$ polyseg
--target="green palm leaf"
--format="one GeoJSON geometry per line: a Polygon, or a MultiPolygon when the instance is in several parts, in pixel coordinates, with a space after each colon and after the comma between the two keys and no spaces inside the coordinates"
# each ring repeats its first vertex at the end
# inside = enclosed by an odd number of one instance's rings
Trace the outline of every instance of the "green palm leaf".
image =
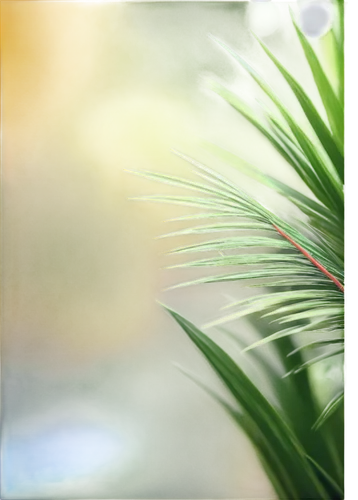
{"type": "Polygon", "coordinates": [[[180,153],[174,152],[192,167],[193,179],[146,171],[135,174],[191,193],[185,194],[145,196],[142,200],[193,207],[198,211],[172,220],[199,223],[183,229],[170,231],[165,237],[190,237],[194,240],[174,249],[169,253],[197,257],[168,267],[186,269],[199,269],[206,274],[169,287],[174,288],[210,283],[239,281],[254,292],[253,296],[239,301],[233,300],[205,327],[228,334],[254,363],[263,370],[271,388],[273,399],[262,391],[217,343],[179,314],[167,308],[170,314],[199,349],[227,388],[235,404],[230,404],[207,389],[249,437],[276,491],[279,498],[343,498],[343,388],[320,408],[313,388],[312,374],[315,367],[334,362],[341,367],[344,349],[344,180],[343,1],[336,0],[338,16],[332,32],[338,67],[338,85],[335,89],[310,43],[298,27],[293,25],[311,71],[327,116],[322,116],[299,81],[292,76],[265,44],[259,43],[293,93],[307,120],[307,128],[300,125],[295,116],[281,101],[269,84],[244,58],[222,41],[210,37],[243,67],[270,100],[273,111],[263,105],[260,113],[256,113],[236,94],[221,84],[210,82],[210,88],[251,123],[302,179],[309,191],[307,195],[271,176],[263,173],[234,154],[216,145],[206,144],[207,150],[217,158],[275,191],[298,208],[302,215],[300,219],[278,215],[214,169],[180,153]],[[259,332],[259,339],[248,345],[236,334],[234,324],[229,331],[221,325],[248,317],[259,332]],[[273,366],[263,346],[270,347],[279,363],[273,366]],[[223,273],[215,271],[230,268],[223,273]]]}
{"type": "Polygon", "coordinates": [[[278,495],[284,493],[286,498],[324,498],[328,493],[313,472],[310,462],[296,437],[291,431],[289,427],[267,400],[228,355],[208,337],[188,321],[177,313],[167,308],[168,311],[201,351],[223,382],[243,412],[251,429],[250,436],[253,441],[256,435],[255,441],[259,438],[259,446],[265,460],[265,467],[270,467],[270,474],[276,478],[278,495]]]}

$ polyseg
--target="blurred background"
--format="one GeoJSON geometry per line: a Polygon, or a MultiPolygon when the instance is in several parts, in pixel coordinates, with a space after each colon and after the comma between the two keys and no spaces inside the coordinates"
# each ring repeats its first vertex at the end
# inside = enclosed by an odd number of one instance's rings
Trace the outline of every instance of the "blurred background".
{"type": "MultiPolygon", "coordinates": [[[[287,4],[233,2],[105,3],[2,2],[2,250],[2,499],[101,498],[273,498],[273,493],[250,444],[214,401],[174,366],[175,362],[198,374],[209,385],[222,389],[192,344],[155,301],[159,298],[199,325],[215,318],[230,296],[239,297],[247,293],[238,286],[219,284],[162,292],[168,286],[195,276],[199,273],[163,269],[180,261],[166,252],[190,240],[183,238],[156,239],[159,235],[182,228],[186,224],[167,220],[196,210],[131,200],[141,195],[171,193],[176,190],[135,177],[126,171],[143,169],[191,176],[188,165],[170,152],[173,147],[216,168],[279,212],[288,210],[279,197],[259,187],[210,154],[206,143],[218,144],[304,191],[298,178],[268,144],[239,115],[206,88],[208,78],[227,84],[254,105],[257,89],[241,69],[208,38],[208,32],[220,37],[260,68],[287,105],[295,106],[291,94],[250,33],[252,28],[304,84],[314,100],[317,96],[289,19],[287,4]]],[[[249,325],[242,320],[237,326],[244,335],[251,335],[249,325]]]]}

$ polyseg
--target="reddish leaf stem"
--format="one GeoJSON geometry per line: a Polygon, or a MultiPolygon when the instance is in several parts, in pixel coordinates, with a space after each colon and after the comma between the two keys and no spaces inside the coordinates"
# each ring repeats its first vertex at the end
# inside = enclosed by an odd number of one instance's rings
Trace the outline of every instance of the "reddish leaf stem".
{"type": "Polygon", "coordinates": [[[273,226],[281,236],[282,236],[286,239],[296,248],[313,264],[324,274],[332,281],[333,281],[338,288],[344,293],[344,286],[340,283],[338,279],[333,276],[330,272],[315,259],[303,248],[297,243],[292,239],[283,231],[277,226],[274,223],[273,226]]]}

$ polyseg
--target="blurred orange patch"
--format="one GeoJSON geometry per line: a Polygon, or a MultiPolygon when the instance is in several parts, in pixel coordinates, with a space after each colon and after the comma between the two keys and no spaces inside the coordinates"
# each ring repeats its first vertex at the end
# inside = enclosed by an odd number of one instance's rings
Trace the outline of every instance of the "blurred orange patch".
{"type": "MultiPolygon", "coordinates": [[[[151,298],[154,293],[153,275],[156,265],[146,256],[147,265],[143,267],[142,247],[146,237],[145,231],[130,229],[141,209],[126,201],[128,193],[120,187],[125,182],[117,150],[113,152],[119,173],[106,182],[106,144],[99,145],[99,156],[93,161],[93,144],[89,143],[91,136],[80,137],[81,124],[101,96],[96,95],[96,85],[100,86],[101,76],[99,72],[101,54],[105,51],[101,37],[101,24],[110,14],[102,6],[87,4],[4,2],[2,6],[3,28],[3,184],[5,221],[4,226],[4,297],[6,345],[18,364],[34,363],[46,370],[77,369],[77,363],[90,362],[121,349],[127,343],[136,343],[148,330],[144,327],[151,315],[151,298]],[[104,159],[103,170],[98,165],[101,161],[101,146],[104,159]],[[113,178],[117,184],[113,189],[113,178]]],[[[117,8],[118,28],[122,30],[120,12],[117,8]]],[[[87,120],[86,126],[92,131],[94,124],[87,120]]]]}
{"type": "Polygon", "coordinates": [[[81,91],[85,90],[85,82],[90,78],[93,67],[93,51],[102,16],[97,4],[88,4],[73,2],[16,2],[0,2],[0,38],[2,74],[2,125],[4,170],[6,174],[15,166],[18,170],[39,148],[47,129],[55,124],[63,116],[73,104],[81,91]]]}

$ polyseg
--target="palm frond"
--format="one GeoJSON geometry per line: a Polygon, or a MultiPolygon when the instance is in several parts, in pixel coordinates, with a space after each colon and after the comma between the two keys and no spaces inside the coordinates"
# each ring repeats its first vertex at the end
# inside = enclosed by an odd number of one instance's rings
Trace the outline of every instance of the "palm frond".
{"type": "MultiPolygon", "coordinates": [[[[224,101],[241,113],[288,162],[316,199],[261,171],[258,167],[212,143],[201,141],[202,145],[212,156],[250,176],[294,202],[300,211],[301,228],[297,223],[297,218],[290,221],[281,218],[230,181],[197,161],[177,151],[173,152],[193,166],[201,182],[195,182],[171,175],[140,171],[132,173],[157,181],[196,192],[204,196],[147,196],[136,199],[201,208],[210,211],[174,220],[201,220],[208,219],[209,223],[166,234],[160,237],[228,233],[225,237],[174,249],[167,254],[210,252],[218,252],[215,256],[187,262],[170,268],[196,268],[235,267],[244,269],[220,274],[214,274],[176,285],[171,288],[224,281],[275,281],[276,288],[302,286],[306,277],[308,290],[323,283],[322,294],[308,302],[295,293],[290,296],[278,293],[274,301],[264,300],[260,294],[242,309],[211,322],[207,326],[216,326],[254,312],[265,311],[265,303],[280,312],[279,323],[291,323],[303,319],[310,321],[319,318],[323,332],[324,322],[335,321],[344,313],[345,270],[340,246],[344,244],[337,234],[341,226],[343,237],[344,205],[344,185],[343,181],[344,159],[341,151],[342,137],[336,129],[332,128],[328,116],[325,121],[305,89],[257,36],[252,35],[291,89],[309,122],[320,144],[320,148],[315,147],[303,127],[291,114],[283,102],[260,74],[246,61],[221,41],[210,35],[211,39],[243,68],[261,88],[279,113],[280,120],[263,103],[254,110],[229,90],[211,80],[207,80],[207,86],[224,101]],[[312,226],[309,222],[313,217],[316,222],[314,227],[319,237],[313,238],[308,232],[312,226]],[[250,253],[241,253],[241,249],[250,249],[250,253]],[[342,295],[334,292],[336,286],[342,295]],[[216,218],[221,222],[210,222],[216,218]]],[[[322,76],[323,70],[309,42],[296,30],[306,55],[311,60],[317,87],[324,103],[326,94],[334,95],[334,113],[337,123],[342,123],[338,115],[339,99],[327,79],[322,76]]],[[[277,339],[283,335],[282,330],[277,332],[277,339]]]]}
{"type": "Polygon", "coordinates": [[[210,270],[204,275],[170,287],[175,288],[206,283],[239,281],[254,291],[254,296],[238,301],[233,300],[221,310],[221,314],[204,326],[211,328],[210,332],[225,332],[238,343],[242,352],[264,371],[274,396],[272,402],[218,344],[182,316],[167,307],[170,314],[199,349],[227,388],[236,404],[229,404],[216,394],[212,394],[249,437],[276,491],[279,498],[343,498],[343,429],[341,422],[343,407],[343,388],[320,408],[312,386],[312,368],[333,361],[342,367],[344,347],[344,148],[344,87],[343,0],[335,0],[338,15],[332,33],[338,68],[338,85],[332,83],[313,47],[294,21],[294,29],[313,77],[326,114],[321,114],[302,84],[291,74],[265,44],[258,40],[262,49],[287,84],[302,110],[307,126],[301,125],[293,112],[282,103],[277,93],[252,65],[224,42],[212,36],[213,40],[249,74],[271,102],[270,108],[262,104],[261,111],[253,111],[239,95],[218,82],[210,82],[210,89],[243,116],[281,156],[308,187],[308,195],[261,171],[233,153],[213,144],[207,144],[207,150],[226,164],[273,190],[299,210],[303,217],[280,216],[217,171],[181,153],[176,152],[191,168],[196,180],[153,172],[134,172],[142,177],[163,183],[192,193],[141,197],[147,201],[194,207],[198,211],[171,220],[192,222],[196,225],[169,232],[165,237],[191,237],[194,241],[173,249],[170,254],[186,255],[201,254],[192,259],[168,267],[174,268],[210,270]],[[248,316],[259,333],[259,338],[248,346],[233,329],[221,326],[248,316]],[[272,349],[279,362],[274,368],[265,355],[264,345],[272,349]],[[230,268],[219,275],[216,269],[230,268]]]}
{"type": "Polygon", "coordinates": [[[318,430],[339,408],[343,405],[344,397],[344,393],[345,392],[341,391],[338,393],[332,398],[324,409],[319,417],[315,423],[313,427],[314,430],[318,430]]]}
{"type": "MultiPolygon", "coordinates": [[[[137,172],[139,176],[210,195],[210,198],[199,199],[195,197],[179,196],[153,197],[152,200],[194,205],[207,209],[222,210],[224,206],[233,214],[237,216],[237,221],[200,226],[196,226],[167,234],[167,236],[206,234],[229,231],[231,235],[176,248],[171,253],[186,254],[208,252],[219,252],[218,256],[185,262],[171,267],[192,268],[200,267],[211,268],[244,266],[244,271],[227,274],[205,276],[173,287],[180,287],[197,284],[239,280],[265,286],[268,279],[278,288],[290,286],[291,292],[262,293],[241,303],[231,305],[239,310],[221,317],[205,326],[214,326],[235,320],[258,311],[263,315],[267,313],[276,315],[279,323],[294,323],[298,320],[311,321],[316,318],[327,321],[331,318],[344,313],[343,276],[342,261],[322,239],[322,235],[317,236],[311,227],[311,239],[290,222],[284,220],[260,204],[246,193],[210,168],[189,157],[179,154],[182,158],[193,166],[193,171],[207,182],[194,182],[178,177],[149,172],[137,172]],[[252,248],[256,253],[231,253],[252,248]],[[244,235],[231,236],[236,231],[244,235]],[[275,305],[276,311],[270,312],[275,305]]],[[[272,341],[283,336],[279,330],[264,342],[272,341]]]]}

